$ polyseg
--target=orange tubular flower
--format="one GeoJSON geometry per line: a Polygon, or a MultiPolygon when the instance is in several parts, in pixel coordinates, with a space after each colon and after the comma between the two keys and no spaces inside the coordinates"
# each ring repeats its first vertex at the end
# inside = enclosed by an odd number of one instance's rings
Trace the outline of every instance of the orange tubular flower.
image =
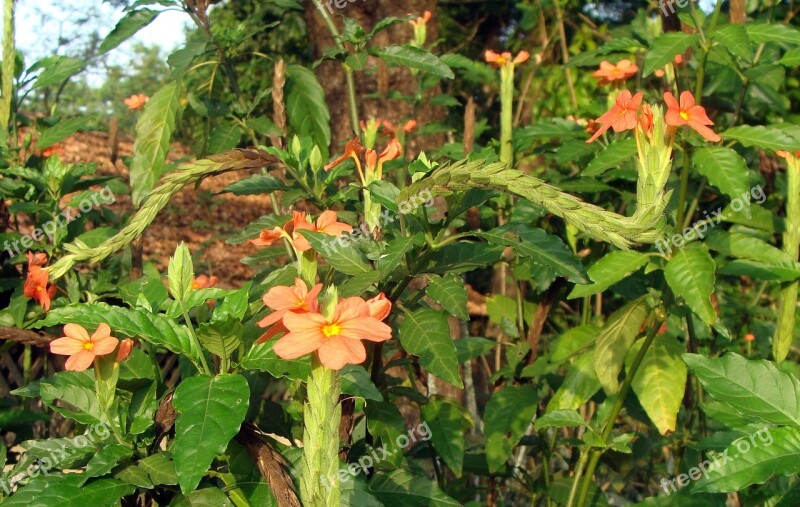
{"type": "Polygon", "coordinates": [[[595,120],[602,125],[586,143],[591,143],[611,127],[616,133],[635,128],[637,124],[637,112],[644,94],[640,92],[632,96],[628,90],[622,90],[616,97],[615,105],[607,112],[595,120]]]}
{"type": "Polygon", "coordinates": [[[131,338],[127,338],[120,341],[118,350],[115,362],[119,363],[123,361],[129,357],[133,347],[134,342],[131,338]]]}
{"type": "Polygon", "coordinates": [[[218,277],[214,276],[209,277],[203,274],[194,278],[192,283],[191,288],[197,290],[195,289],[209,288],[214,286],[218,281],[218,277]]]}
{"type": "Polygon", "coordinates": [[[268,327],[282,320],[284,316],[287,312],[303,313],[304,312],[318,312],[319,308],[317,298],[322,288],[322,284],[317,284],[309,291],[304,281],[299,278],[295,278],[295,284],[293,287],[277,286],[270,289],[263,297],[264,305],[275,311],[257,323],[261,327],[268,327]]]}
{"type": "Polygon", "coordinates": [[[410,20],[409,23],[416,28],[416,27],[421,25],[425,25],[429,22],[432,17],[432,12],[425,10],[423,16],[419,17],[414,20],[410,20]]]}
{"type": "Polygon", "coordinates": [[[360,143],[358,138],[354,138],[346,143],[345,147],[345,151],[341,156],[324,166],[324,170],[328,171],[342,163],[349,158],[352,158],[355,162],[360,171],[360,162],[359,158],[364,151],[363,147],[360,143]]]}
{"type": "Polygon", "coordinates": [[[776,151],[776,155],[780,157],[784,158],[788,160],[791,155],[795,158],[800,158],[800,150],[794,152],[793,154],[788,151],[782,150],[778,150],[780,151],[776,151]]]}
{"type": "Polygon", "coordinates": [[[653,128],[653,114],[649,104],[643,104],[641,114],[639,115],[638,122],[642,130],[647,136],[651,135],[653,128]]]}
{"type": "Polygon", "coordinates": [[[288,312],[284,315],[283,323],[289,332],[277,341],[273,349],[280,358],[287,359],[294,359],[316,351],[320,361],[324,366],[336,370],[343,368],[346,364],[359,364],[366,360],[366,350],[361,340],[381,342],[391,339],[391,327],[370,315],[370,308],[362,298],[350,297],[339,301],[330,319],[317,312],[298,313],[288,312]]]}
{"type": "Polygon", "coordinates": [[[141,94],[135,94],[123,100],[123,103],[131,110],[141,110],[148,101],[149,97],[145,95],[141,94]]]}
{"type": "Polygon", "coordinates": [[[23,295],[33,299],[41,305],[45,312],[49,311],[51,300],[55,295],[56,290],[56,286],[48,283],[49,273],[49,269],[35,265],[29,267],[28,274],[23,286],[23,295]]]}
{"type": "Polygon", "coordinates": [[[388,316],[391,310],[391,302],[386,298],[385,294],[381,292],[376,296],[366,301],[369,310],[370,316],[382,321],[388,316]]]}
{"type": "Polygon", "coordinates": [[[90,337],[85,327],[71,323],[64,326],[64,332],[65,336],[52,341],[50,345],[50,351],[55,354],[66,355],[70,356],[65,365],[66,369],[72,371],[82,371],[87,369],[94,361],[97,356],[102,356],[114,352],[119,342],[117,338],[110,335],[110,327],[102,322],[90,337]]]}
{"type": "Polygon", "coordinates": [[[713,142],[721,141],[721,137],[707,127],[714,124],[708,117],[705,110],[702,106],[696,105],[695,100],[691,92],[685,91],[680,94],[680,104],[675,98],[671,92],[665,92],[663,97],[668,107],[665,117],[666,124],[671,127],[689,126],[707,140],[713,142]]]}
{"type": "Polygon", "coordinates": [[[28,251],[26,255],[28,263],[28,267],[29,271],[32,267],[44,267],[47,263],[47,254],[40,252],[35,253],[28,251]]]}
{"type": "Polygon", "coordinates": [[[616,81],[620,81],[624,82],[636,74],[639,70],[638,66],[629,60],[625,59],[613,64],[607,61],[601,61],[599,69],[592,74],[598,81],[598,85],[604,85],[612,83],[616,81]]]}
{"type": "Polygon", "coordinates": [[[302,214],[302,221],[296,214],[293,226],[292,240],[292,244],[297,251],[304,252],[312,248],[310,244],[306,238],[297,232],[304,229],[322,233],[338,237],[345,233],[352,232],[352,227],[345,223],[337,221],[337,215],[335,211],[327,210],[318,217],[314,225],[305,220],[305,213],[302,214]]]}
{"type": "Polygon", "coordinates": [[[512,60],[512,54],[509,52],[497,53],[491,50],[486,50],[484,57],[486,62],[492,64],[496,67],[499,68],[505,65],[513,64],[512,65],[523,63],[528,60],[530,55],[527,51],[520,51],[512,60]]]}
{"type": "Polygon", "coordinates": [[[744,337],[744,341],[747,342],[751,342],[755,341],[756,338],[754,334],[750,333],[747,333],[744,337]]]}

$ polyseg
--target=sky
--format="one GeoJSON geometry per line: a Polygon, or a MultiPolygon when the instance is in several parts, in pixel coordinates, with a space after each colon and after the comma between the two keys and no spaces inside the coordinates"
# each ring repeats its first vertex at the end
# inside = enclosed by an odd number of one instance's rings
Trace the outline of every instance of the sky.
{"type": "MultiPolygon", "coordinates": [[[[123,11],[97,0],[17,0],[15,17],[17,46],[25,56],[26,65],[29,66],[38,59],[53,54],[59,47],[59,38],[72,39],[86,37],[87,31],[96,29],[102,39],[108,34],[123,15],[123,11]],[[91,19],[90,23],[81,25],[80,21],[87,18],[91,19]]],[[[140,31],[132,38],[111,52],[109,59],[110,63],[123,65],[130,60],[132,48],[136,42],[152,45],[158,45],[166,56],[184,41],[184,28],[192,23],[185,13],[177,11],[167,11],[160,14],[156,20],[140,31]]],[[[57,54],[69,54],[69,50],[62,45],[57,54]]],[[[89,81],[99,79],[102,83],[102,75],[94,76],[89,81]]]]}

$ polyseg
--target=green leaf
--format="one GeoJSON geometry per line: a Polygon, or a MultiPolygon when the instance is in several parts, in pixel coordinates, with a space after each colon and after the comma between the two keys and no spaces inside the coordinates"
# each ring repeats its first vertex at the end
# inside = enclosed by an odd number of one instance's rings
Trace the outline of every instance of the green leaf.
{"type": "Polygon", "coordinates": [[[521,224],[510,225],[482,233],[475,234],[486,239],[492,244],[513,247],[518,255],[527,259],[534,263],[552,268],[556,275],[565,277],[571,281],[578,283],[588,283],[588,275],[579,260],[563,242],[559,237],[549,234],[542,229],[525,226],[521,224]],[[519,240],[510,239],[505,236],[509,232],[515,232],[518,236],[519,240]]]}
{"type": "Polygon", "coordinates": [[[536,413],[538,398],[536,388],[528,384],[515,386],[509,385],[494,393],[485,408],[485,422],[484,431],[486,438],[486,455],[490,473],[494,473],[501,469],[513,450],[524,434],[536,413]]]}
{"type": "MultiPolygon", "coordinates": [[[[732,199],[739,199],[746,194],[749,203],[750,195],[749,172],[746,160],[733,150],[729,148],[719,146],[698,148],[691,160],[697,168],[699,173],[706,177],[710,183],[732,199]]],[[[749,206],[745,206],[744,211],[746,216],[750,216],[749,206]]]]}
{"type": "Polygon", "coordinates": [[[454,244],[448,245],[436,251],[431,258],[431,262],[433,266],[432,270],[438,273],[455,274],[466,272],[482,267],[500,260],[504,249],[503,245],[491,245],[487,243],[479,242],[461,242],[454,244]]]}
{"type": "Polygon", "coordinates": [[[429,309],[421,309],[413,312],[406,313],[400,327],[399,334],[400,341],[403,347],[408,353],[419,356],[420,364],[432,374],[459,388],[464,388],[459,372],[455,346],[450,334],[450,329],[446,317],[440,312],[429,309]]]}
{"type": "Polygon", "coordinates": [[[752,63],[753,55],[749,37],[744,25],[740,24],[730,24],[717,30],[713,34],[713,38],[733,56],[742,58],[745,62],[752,63]]]}
{"type": "Polygon", "coordinates": [[[784,264],[789,265],[793,263],[792,256],[786,252],[758,238],[740,233],[714,229],[705,237],[705,244],[709,248],[730,257],[753,260],[766,263],[779,265],[784,264]]]}
{"type": "Polygon", "coordinates": [[[178,110],[182,87],[179,82],[171,82],[166,85],[156,92],[145,105],[144,110],[136,126],[136,138],[134,144],[134,152],[130,170],[133,204],[137,207],[142,203],[162,174],[169,146],[169,142],[176,123],[176,115],[178,110]]]}
{"type": "Polygon", "coordinates": [[[66,120],[60,121],[53,126],[43,131],[37,143],[37,149],[43,149],[49,147],[59,142],[85,127],[96,119],[91,116],[80,116],[82,117],[71,118],[66,120]]]}
{"type": "Polygon", "coordinates": [[[208,152],[211,154],[219,154],[233,149],[237,147],[244,133],[242,129],[234,125],[218,125],[213,130],[208,140],[208,152]]]}
{"type": "Polygon", "coordinates": [[[767,264],[759,262],[747,260],[734,260],[724,265],[724,266],[716,272],[721,275],[739,277],[746,276],[763,281],[768,281],[789,282],[797,279],[800,275],[800,268],[797,263],[789,264],[767,264]]]}
{"type": "Polygon", "coordinates": [[[366,404],[364,410],[367,421],[367,428],[370,434],[380,439],[382,447],[388,451],[389,455],[382,458],[397,466],[401,463],[403,455],[400,451],[401,445],[400,437],[409,438],[409,434],[406,431],[403,417],[395,405],[391,403],[374,401],[366,404]]]}
{"type": "Polygon", "coordinates": [[[795,67],[800,66],[800,48],[796,48],[786,52],[783,56],[778,62],[780,64],[786,67],[795,67]]]}
{"type": "Polygon", "coordinates": [[[66,417],[84,424],[96,424],[106,419],[100,407],[96,392],[94,376],[83,372],[67,372],[58,373],[39,382],[39,395],[43,403],[55,411],[66,417]]]}
{"type": "Polygon", "coordinates": [[[573,410],[557,410],[545,414],[537,419],[534,425],[534,429],[537,431],[547,428],[554,427],[558,428],[586,426],[586,421],[582,416],[573,410]]]}
{"type": "Polygon", "coordinates": [[[185,498],[177,498],[171,502],[170,507],[233,507],[234,505],[225,493],[221,490],[214,487],[208,487],[189,492],[185,498]]]}
{"type": "Polygon", "coordinates": [[[433,397],[427,404],[423,405],[421,412],[421,419],[429,425],[432,445],[438,454],[457,477],[461,477],[462,473],[465,445],[465,433],[471,425],[468,417],[461,406],[451,401],[438,397],[433,397]]]}
{"type": "Polygon", "coordinates": [[[464,282],[460,277],[454,276],[438,277],[440,276],[433,276],[428,279],[428,285],[425,293],[452,315],[462,320],[468,320],[469,316],[467,310],[467,291],[464,282]]]}
{"type": "Polygon", "coordinates": [[[194,361],[199,361],[199,355],[200,351],[196,349],[187,330],[172,319],[140,309],[128,309],[109,305],[105,303],[96,303],[92,304],[78,304],[52,309],[48,313],[46,318],[35,323],[33,327],[44,327],[67,323],[77,323],[88,329],[96,329],[100,323],[106,323],[111,327],[113,336],[138,337],[157,346],[162,346],[177,354],[183,355],[194,361]]]}
{"type": "Polygon", "coordinates": [[[566,140],[585,137],[585,130],[573,122],[561,119],[552,119],[550,120],[544,120],[528,126],[520,128],[515,132],[514,139],[523,145],[528,145],[537,140],[543,140],[548,141],[552,139],[566,140]]]}
{"type": "Polygon", "coordinates": [[[4,507],[54,506],[63,507],[114,507],[118,505],[121,498],[134,493],[135,487],[114,479],[102,479],[92,481],[82,486],[83,478],[81,474],[67,474],[65,475],[40,475],[21,488],[12,496],[3,502],[4,507]]]}
{"type": "Polygon", "coordinates": [[[584,171],[580,172],[582,177],[592,177],[600,175],[609,169],[618,167],[623,163],[632,158],[637,153],[637,149],[635,139],[631,137],[621,140],[617,140],[612,142],[591,161],[584,171]]]}
{"type": "Polygon", "coordinates": [[[366,400],[371,400],[383,402],[384,398],[371,379],[369,374],[363,366],[350,364],[345,366],[339,373],[342,384],[342,393],[360,397],[366,400]]]}
{"type": "Polygon", "coordinates": [[[197,329],[196,333],[199,341],[206,350],[218,357],[223,357],[230,358],[232,354],[240,345],[243,332],[243,327],[239,320],[233,319],[228,319],[223,321],[219,321],[201,324],[197,329]]]}
{"type": "Polygon", "coordinates": [[[299,65],[289,64],[286,70],[287,79],[286,86],[286,111],[290,125],[298,135],[312,137],[316,145],[322,153],[324,159],[328,159],[328,148],[331,141],[330,116],[325,97],[324,91],[313,72],[299,65]]]}
{"type": "Polygon", "coordinates": [[[89,479],[102,476],[108,473],[124,458],[128,458],[132,456],[133,450],[122,444],[112,444],[104,447],[94,454],[89,462],[83,475],[83,484],[85,484],[89,479]]]}
{"type": "Polygon", "coordinates": [[[139,461],[137,466],[147,473],[150,479],[154,485],[177,485],[179,480],[174,463],[165,453],[159,453],[147,457],[139,461]]]}
{"type": "Polygon", "coordinates": [[[715,289],[715,262],[703,245],[693,244],[675,251],[664,270],[666,280],[676,295],[683,298],[688,306],[708,325],[713,325],[717,320],[717,315],[711,301],[711,297],[715,289]]]}
{"type": "Polygon", "coordinates": [[[638,335],[650,309],[645,296],[629,303],[611,315],[598,336],[593,360],[595,373],[605,391],[611,395],[619,391],[618,377],[623,365],[626,353],[638,335]]]}
{"type": "Polygon", "coordinates": [[[762,484],[773,475],[790,476],[800,471],[800,430],[793,428],[764,428],[754,434],[742,437],[734,441],[724,452],[705,462],[704,475],[692,486],[692,492],[731,492],[741,490],[753,484],[762,484]]]}
{"type": "Polygon", "coordinates": [[[33,89],[36,89],[53,85],[59,85],[75,74],[81,72],[87,65],[86,61],[80,59],[69,57],[56,55],[47,57],[34,64],[35,68],[45,68],[39,75],[33,85],[33,89]]]}
{"type": "Polygon", "coordinates": [[[669,63],[673,61],[674,57],[684,52],[696,43],[698,38],[697,34],[687,34],[683,32],[669,32],[659,36],[653,41],[645,58],[642,77],[647,77],[655,71],[664,67],[669,63]]]}
{"type": "Polygon", "coordinates": [[[448,53],[440,57],[441,61],[452,69],[455,69],[461,78],[470,83],[479,84],[493,83],[496,78],[496,71],[483,62],[472,60],[460,54],[448,53]]]}
{"type": "Polygon", "coordinates": [[[284,376],[292,380],[305,380],[311,372],[311,364],[309,356],[304,356],[300,358],[291,360],[285,360],[278,357],[273,350],[276,340],[271,340],[263,344],[255,344],[240,362],[240,367],[245,370],[249,370],[266,371],[276,378],[280,378],[284,376]]]}
{"type": "Polygon", "coordinates": [[[377,262],[376,266],[382,278],[389,275],[402,264],[403,257],[416,246],[424,244],[424,237],[420,232],[411,236],[407,236],[391,239],[388,243],[377,262]]]}
{"type": "Polygon", "coordinates": [[[151,23],[158,15],[159,11],[148,9],[141,9],[127,12],[125,16],[119,21],[115,27],[106,37],[100,45],[98,49],[98,55],[104,54],[114,49],[137,33],[137,32],[151,23]]]}
{"type": "Polygon", "coordinates": [[[613,251],[607,254],[593,264],[588,270],[588,277],[593,283],[585,285],[576,285],[569,295],[568,300],[588,296],[602,292],[618,282],[626,278],[638,270],[647,263],[649,256],[632,250],[626,251],[613,251]]]}
{"type": "Polygon", "coordinates": [[[487,354],[497,346],[497,342],[486,338],[480,337],[467,336],[454,341],[457,352],[458,364],[463,363],[477,357],[487,354]]]}
{"type": "Polygon", "coordinates": [[[745,416],[776,425],[792,425],[800,429],[800,380],[791,374],[778,370],[774,363],[764,360],[749,360],[737,354],[729,353],[719,358],[708,358],[695,354],[683,354],[684,361],[695,373],[708,393],[716,399],[729,405],[745,416]]]}
{"type": "Polygon", "coordinates": [[[176,249],[174,256],[169,258],[168,271],[168,279],[170,291],[175,300],[181,302],[185,302],[190,292],[194,276],[193,266],[191,254],[185,243],[181,242],[176,249]]]}
{"type": "Polygon", "coordinates": [[[785,44],[789,44],[800,45],[800,31],[783,24],[749,23],[746,27],[747,32],[752,42],[757,44],[771,42],[775,42],[785,44]]]}
{"type": "MultiPolygon", "coordinates": [[[[677,417],[685,391],[687,376],[687,369],[680,356],[685,347],[675,338],[666,334],[656,336],[654,340],[646,352],[632,383],[633,389],[646,413],[662,435],[675,431],[677,417]]],[[[635,342],[628,355],[627,368],[643,345],[643,341],[635,342]]]]}
{"type": "Polygon", "coordinates": [[[460,507],[461,504],[447,495],[437,486],[436,481],[432,481],[427,477],[412,475],[409,471],[398,469],[387,473],[383,472],[376,474],[369,484],[370,492],[384,504],[394,507],[460,507]]]}
{"type": "Polygon", "coordinates": [[[355,275],[371,271],[372,269],[363,256],[358,248],[354,245],[349,245],[343,246],[338,242],[336,237],[324,233],[306,230],[301,230],[300,233],[307,238],[314,250],[327,261],[330,266],[342,273],[349,275],[355,275]]]}
{"type": "Polygon", "coordinates": [[[224,452],[229,442],[238,432],[247,412],[249,399],[249,388],[244,376],[232,374],[222,374],[215,377],[200,375],[183,380],[175,391],[173,404],[177,412],[175,440],[173,451],[173,456],[181,490],[185,494],[195,489],[216,456],[224,452]]]}
{"type": "Polygon", "coordinates": [[[423,49],[408,45],[394,45],[374,51],[374,54],[382,59],[391,65],[405,66],[409,68],[421,70],[439,76],[450,79],[455,77],[451,69],[442,61],[434,55],[423,49]]]}
{"type": "Polygon", "coordinates": [[[258,195],[269,194],[275,191],[287,189],[286,185],[277,178],[273,176],[264,174],[258,174],[245,179],[240,180],[225,187],[220,193],[230,192],[236,195],[258,195]]]}
{"type": "Polygon", "coordinates": [[[734,140],[746,147],[754,146],[774,151],[784,150],[793,152],[800,150],[800,141],[779,129],[761,125],[757,126],[742,125],[733,127],[720,134],[725,140],[734,140]]]}

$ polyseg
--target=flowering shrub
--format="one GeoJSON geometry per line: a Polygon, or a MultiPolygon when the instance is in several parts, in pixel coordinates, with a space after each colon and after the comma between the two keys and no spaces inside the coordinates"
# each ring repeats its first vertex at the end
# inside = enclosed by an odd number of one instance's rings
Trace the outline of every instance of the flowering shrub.
{"type": "MultiPolygon", "coordinates": [[[[2,241],[23,243],[25,255],[8,247],[0,287],[8,303],[0,313],[3,352],[21,350],[26,374],[2,412],[3,505],[259,505],[302,506],[610,505],[797,505],[800,446],[800,385],[796,345],[800,242],[800,147],[795,80],[800,42],[792,5],[748,6],[746,22],[726,21],[720,0],[706,17],[692,4],[673,19],[687,28],[678,32],[643,7],[633,21],[610,33],[603,25],[569,34],[561,4],[520,3],[522,27],[542,19],[541,39],[507,33],[508,46],[460,55],[428,37],[440,11],[384,19],[364,27],[341,6],[314,0],[306,12],[330,29],[332,44],[321,58],[340,64],[350,123],[331,126],[332,103],[310,65],[288,64],[276,54],[270,80],[255,97],[242,92],[235,60],[251,32],[218,29],[207,1],[134,2],[99,48],[109,52],[153,20],[159,7],[183,9],[199,28],[195,39],[169,57],[171,78],[152,98],[138,93],[123,102],[139,116],[127,180],[114,179],[115,192],[130,195],[131,215],[94,207],[35,243],[25,234],[60,216],[66,200],[94,190],[110,178],[47,151],[80,127],[81,118],[33,126],[28,138],[17,135],[27,80],[15,79],[13,26],[7,25],[3,66],[2,241]],[[198,274],[198,250],[179,242],[165,267],[142,261],[144,234],[178,191],[213,176],[236,171],[237,177],[222,193],[238,196],[270,195],[271,211],[228,237],[228,243],[247,247],[254,277],[236,288],[221,275],[198,274]],[[356,82],[399,66],[418,92],[390,94],[417,114],[365,116],[356,82]],[[198,157],[166,170],[170,138],[197,119],[198,157]],[[57,368],[32,379],[28,374],[37,343],[46,345],[36,358],[57,368]],[[86,427],[108,430],[85,446],[70,443],[86,427]],[[440,125],[423,123],[421,112],[452,107],[440,125]],[[403,43],[384,44],[395,30],[403,29],[403,43]],[[332,127],[347,133],[333,144],[332,127]]],[[[56,56],[24,70],[39,87],[52,86],[79,70],[76,63],[56,56]]],[[[253,31],[283,34],[289,28],[270,24],[253,31]]],[[[277,3],[296,13],[304,9],[291,1],[277,3]]],[[[13,0],[4,0],[13,24],[13,0]]]]}

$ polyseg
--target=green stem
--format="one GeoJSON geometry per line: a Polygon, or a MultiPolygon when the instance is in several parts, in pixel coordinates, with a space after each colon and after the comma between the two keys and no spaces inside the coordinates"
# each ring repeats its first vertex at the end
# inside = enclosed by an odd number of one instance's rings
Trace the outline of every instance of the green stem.
{"type": "Polygon", "coordinates": [[[0,142],[4,145],[8,142],[8,130],[13,104],[13,81],[15,73],[15,41],[14,4],[14,0],[5,0],[3,13],[4,13],[3,45],[2,66],[2,84],[0,89],[2,94],[0,102],[0,142]]]}
{"type": "MultiPolygon", "coordinates": [[[[800,250],[800,159],[790,155],[788,158],[787,177],[786,228],[783,237],[783,250],[797,261],[800,250]]],[[[777,331],[773,341],[773,354],[776,361],[781,362],[786,358],[792,343],[796,316],[796,311],[800,281],[796,280],[783,286],[780,293],[778,322],[777,331]]]]}
{"type": "MultiPolygon", "coordinates": [[[[345,75],[352,128],[355,136],[360,136],[358,104],[357,105],[355,83],[352,69],[343,62],[342,65],[345,75]]],[[[346,48],[340,40],[340,34],[333,20],[325,9],[321,0],[313,0],[314,5],[320,13],[325,23],[334,39],[337,46],[345,52],[346,48]]]]}
{"type": "MultiPolygon", "coordinates": [[[[624,380],[616,399],[615,399],[601,435],[601,440],[603,444],[607,444],[612,433],[617,418],[624,404],[626,398],[632,386],[632,382],[642,362],[647,351],[653,342],[664,319],[659,316],[649,330],[644,342],[637,354],[624,380]]],[[[602,449],[596,449],[591,451],[589,462],[580,490],[577,503],[577,507],[584,507],[595,470],[600,458],[605,451],[602,449]]],[[[567,506],[572,507],[572,503],[567,506]]]]}
{"type": "Polygon", "coordinates": [[[514,88],[514,63],[507,63],[502,66],[501,71],[501,135],[500,160],[505,163],[508,167],[513,167],[513,110],[514,88]]]}
{"type": "Polygon", "coordinates": [[[212,373],[208,365],[204,355],[203,350],[196,335],[189,315],[184,303],[181,299],[180,304],[183,316],[191,338],[198,351],[203,372],[207,375],[212,376],[212,373]]]}
{"type": "Polygon", "coordinates": [[[312,360],[312,370],[307,383],[307,401],[304,412],[304,452],[301,463],[300,494],[303,506],[312,507],[338,506],[340,502],[340,487],[338,477],[339,460],[338,456],[339,446],[338,429],[341,418],[341,407],[339,399],[341,389],[339,376],[337,372],[322,365],[314,354],[312,360]]]}
{"type": "Polygon", "coordinates": [[[684,221],[686,210],[686,202],[688,190],[688,185],[691,161],[691,151],[688,143],[684,142],[683,145],[683,164],[680,177],[680,183],[677,207],[677,214],[675,222],[676,227],[682,227],[684,221]]]}

